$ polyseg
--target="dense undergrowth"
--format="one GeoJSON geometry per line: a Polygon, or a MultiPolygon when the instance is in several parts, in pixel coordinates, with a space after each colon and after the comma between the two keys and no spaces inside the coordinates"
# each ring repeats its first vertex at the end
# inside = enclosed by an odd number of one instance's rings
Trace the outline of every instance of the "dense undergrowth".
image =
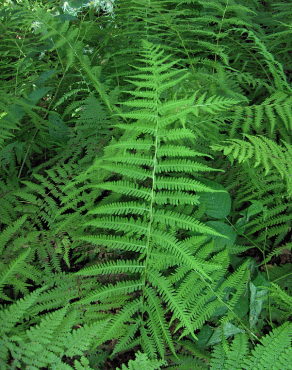
{"type": "Polygon", "coordinates": [[[1,96],[0,111],[0,369],[101,369],[292,369],[291,325],[292,303],[291,237],[292,217],[292,87],[291,83],[292,23],[292,3],[288,1],[230,0],[187,0],[43,1],[6,1],[0,7],[1,96]]]}

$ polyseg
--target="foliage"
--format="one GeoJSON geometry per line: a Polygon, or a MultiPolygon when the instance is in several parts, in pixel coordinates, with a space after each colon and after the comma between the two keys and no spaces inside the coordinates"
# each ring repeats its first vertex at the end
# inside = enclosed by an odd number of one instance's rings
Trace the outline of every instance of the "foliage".
{"type": "Polygon", "coordinates": [[[216,345],[214,351],[214,356],[211,362],[211,369],[270,369],[271,367],[275,369],[281,369],[284,367],[288,369],[292,368],[289,360],[291,357],[291,324],[287,323],[276,329],[270,334],[261,339],[261,346],[259,343],[251,353],[248,348],[248,337],[244,334],[238,334],[233,341],[227,355],[224,351],[224,346],[221,344],[216,345]]]}
{"type": "Polygon", "coordinates": [[[291,209],[292,99],[291,74],[291,3],[285,0],[270,4],[256,0],[139,0],[91,1],[79,0],[35,2],[7,0],[0,5],[1,90],[0,95],[0,312],[0,367],[4,369],[108,369],[109,363],[116,369],[246,369],[287,368],[291,362],[291,264],[276,265],[283,252],[290,254],[292,218],[291,209]],[[125,363],[118,362],[119,358],[127,358],[125,363]]]}

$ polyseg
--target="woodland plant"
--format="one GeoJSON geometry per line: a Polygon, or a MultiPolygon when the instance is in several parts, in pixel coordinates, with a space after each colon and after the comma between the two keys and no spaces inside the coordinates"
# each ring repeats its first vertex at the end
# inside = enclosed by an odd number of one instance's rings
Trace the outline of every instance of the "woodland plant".
{"type": "Polygon", "coordinates": [[[78,0],[37,2],[23,1],[4,1],[0,8],[1,93],[0,110],[0,369],[202,369],[292,369],[291,334],[292,273],[291,263],[279,264],[279,257],[291,251],[292,142],[291,29],[292,6],[288,1],[268,2],[253,0],[141,0],[87,1],[78,0]]]}

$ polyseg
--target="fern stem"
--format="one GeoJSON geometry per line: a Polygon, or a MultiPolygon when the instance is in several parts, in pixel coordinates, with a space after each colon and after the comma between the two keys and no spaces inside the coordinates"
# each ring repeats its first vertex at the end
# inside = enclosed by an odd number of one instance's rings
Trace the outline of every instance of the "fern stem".
{"type": "MultiPolygon", "coordinates": [[[[143,291],[142,298],[142,314],[141,318],[143,323],[144,319],[144,309],[145,291],[147,272],[147,271],[151,249],[150,242],[151,244],[151,231],[153,220],[153,207],[155,195],[154,193],[155,185],[155,180],[157,160],[157,152],[159,143],[158,142],[158,126],[159,122],[158,117],[158,107],[156,103],[156,108],[157,119],[155,139],[155,151],[153,159],[152,183],[151,197],[149,211],[149,219],[146,245],[147,245],[146,255],[145,268],[142,280],[143,291]]],[[[157,87],[156,89],[156,102],[159,100],[158,94],[157,91],[157,87]]]]}
{"type": "Polygon", "coordinates": [[[31,147],[34,140],[39,130],[40,129],[36,129],[35,133],[30,141],[29,145],[22,162],[21,167],[18,174],[18,179],[20,179],[21,173],[22,171],[26,160],[31,147]]]}
{"type": "MultiPolygon", "coordinates": [[[[270,278],[267,264],[266,263],[265,252],[266,246],[267,230],[267,226],[265,229],[265,239],[263,253],[264,262],[265,266],[265,270],[267,274],[267,278],[270,283],[270,278]]],[[[274,330],[274,326],[272,320],[271,303],[270,292],[268,292],[268,302],[269,320],[269,324],[274,330]]]]}
{"type": "MultiPolygon", "coordinates": [[[[217,40],[216,45],[218,49],[219,43],[219,37],[221,33],[223,21],[224,20],[226,11],[227,11],[229,0],[227,0],[225,9],[224,10],[220,25],[219,32],[217,38],[217,40]]],[[[217,54],[215,54],[215,64],[217,61],[217,54]]],[[[215,72],[215,68],[213,68],[213,75],[215,72]]]]}

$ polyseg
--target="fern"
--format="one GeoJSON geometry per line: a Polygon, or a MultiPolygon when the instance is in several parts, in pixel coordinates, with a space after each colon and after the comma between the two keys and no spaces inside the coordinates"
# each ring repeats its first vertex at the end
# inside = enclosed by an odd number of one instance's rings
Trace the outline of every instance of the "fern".
{"type": "MultiPolygon", "coordinates": [[[[44,283],[41,289],[37,289],[32,293],[25,292],[25,297],[9,305],[3,304],[0,311],[1,322],[6,323],[0,328],[1,338],[0,363],[2,369],[16,369],[23,365],[39,368],[46,366],[57,367],[61,369],[73,369],[66,363],[68,358],[81,356],[81,363],[87,363],[83,357],[84,351],[88,350],[95,332],[103,326],[102,322],[96,322],[91,325],[84,324],[78,312],[73,310],[69,307],[70,301],[88,294],[91,288],[90,281],[84,284],[72,276],[70,277],[63,273],[58,275],[43,274],[42,279],[35,279],[36,284],[44,283]],[[53,313],[47,312],[53,309],[53,313]],[[12,358],[11,362],[8,357],[12,358]]],[[[12,274],[16,264],[20,264],[30,251],[27,251],[25,255],[15,259],[13,266],[9,266],[10,270],[4,271],[7,277],[12,274]]],[[[29,276],[33,280],[32,269],[22,264],[23,276],[28,272],[32,272],[29,276]]],[[[2,284],[15,284],[14,279],[7,281],[3,280],[2,284]]],[[[10,298],[2,294],[1,298],[7,301],[10,298]]],[[[19,277],[16,287],[22,283],[19,277]]],[[[76,358],[75,367],[79,362],[76,358]]]]}
{"type": "Polygon", "coordinates": [[[282,179],[286,180],[288,195],[292,195],[292,185],[291,183],[292,169],[290,165],[291,161],[290,161],[292,149],[288,143],[283,142],[286,148],[281,147],[271,140],[262,136],[256,136],[244,135],[249,141],[235,139],[225,142],[232,144],[230,146],[216,145],[212,146],[212,149],[217,150],[223,150],[224,155],[232,155],[233,159],[238,159],[239,163],[243,163],[253,161],[254,162],[254,167],[261,165],[265,168],[265,176],[270,172],[271,168],[276,169],[282,179]]]}
{"type": "Polygon", "coordinates": [[[220,369],[270,369],[271,367],[279,370],[284,368],[291,369],[291,364],[292,352],[290,344],[291,338],[291,324],[287,323],[272,331],[273,332],[261,339],[261,345],[257,345],[251,354],[248,348],[247,336],[244,334],[237,335],[232,343],[231,349],[229,354],[224,353],[222,344],[217,345],[214,350],[211,362],[211,370],[220,369]]]}
{"type": "MultiPolygon", "coordinates": [[[[84,362],[83,353],[89,348],[94,332],[103,325],[99,324],[81,327],[71,332],[71,327],[75,324],[76,312],[68,313],[66,317],[67,306],[43,317],[38,325],[34,326],[22,333],[18,331],[18,335],[12,335],[8,336],[2,333],[1,358],[3,369],[8,369],[4,361],[7,360],[8,350],[12,353],[13,359],[10,369],[16,369],[23,364],[34,369],[40,368],[49,365],[53,368],[66,369],[72,369],[63,359],[64,356],[71,358],[77,355],[81,355],[81,361],[84,362]]],[[[19,301],[17,306],[10,308],[10,314],[14,313],[14,319],[16,320],[25,309],[35,301],[39,293],[45,288],[35,292],[26,298],[23,302],[19,301]],[[21,304],[23,311],[18,311],[21,304]],[[15,314],[16,308],[18,312],[18,317],[15,314]]],[[[3,318],[8,314],[5,310],[0,313],[3,318]]]]}
{"type": "Polygon", "coordinates": [[[243,107],[238,107],[235,109],[234,120],[231,131],[231,139],[235,136],[236,131],[240,126],[245,134],[249,132],[251,127],[255,127],[257,129],[263,129],[264,126],[272,133],[274,133],[276,127],[278,129],[281,127],[288,133],[291,129],[292,118],[290,109],[291,103],[291,96],[279,91],[273,94],[260,105],[255,105],[243,107]]]}
{"type": "Polygon", "coordinates": [[[269,288],[268,288],[270,293],[270,297],[274,300],[278,307],[282,310],[284,315],[288,318],[291,314],[291,305],[292,299],[290,295],[284,290],[280,288],[280,286],[274,283],[273,282],[269,288]]]}
{"type": "Polygon", "coordinates": [[[230,99],[197,97],[196,92],[192,98],[165,102],[160,98],[161,93],[179,81],[171,78],[177,73],[170,69],[174,62],[167,63],[168,58],[162,57],[163,50],[145,41],[141,55],[147,67],[137,67],[139,72],[132,82],[139,90],[128,92],[133,96],[142,98],[123,103],[125,107],[130,107],[132,111],[123,113],[121,117],[130,119],[133,123],[121,124],[117,126],[133,133],[131,138],[117,144],[114,142],[105,148],[105,155],[94,164],[87,172],[89,176],[102,169],[116,173],[116,180],[101,182],[93,182],[92,186],[103,190],[116,192],[123,195],[125,202],[115,202],[109,201],[90,211],[92,219],[84,225],[91,230],[109,230],[96,235],[79,235],[78,239],[106,246],[136,253],[138,262],[128,261],[109,263],[79,271],[77,275],[87,276],[121,272],[131,275],[133,279],[118,282],[114,285],[102,286],[87,297],[73,305],[88,304],[94,301],[110,304],[115,301],[115,295],[128,294],[138,297],[125,305],[122,309],[104,328],[95,342],[95,347],[114,337],[120,338],[116,348],[122,348],[121,342],[128,346],[136,331],[141,330],[141,344],[151,358],[157,350],[162,358],[165,354],[164,341],[174,353],[173,343],[169,331],[169,325],[163,315],[163,308],[160,299],[166,304],[172,313],[172,321],[178,320],[185,329],[182,335],[193,334],[195,329],[200,327],[211,313],[222,304],[223,292],[226,286],[237,286],[237,292],[227,305],[230,311],[243,291],[247,277],[244,267],[225,281],[218,290],[218,284],[229,262],[225,252],[209,258],[213,244],[204,247],[199,243],[194,251],[191,246],[198,234],[221,235],[213,229],[201,223],[193,217],[178,212],[172,206],[169,210],[161,208],[163,204],[197,204],[198,200],[191,194],[197,192],[225,192],[221,188],[217,190],[196,180],[197,171],[208,171],[212,169],[191,159],[200,154],[183,145],[179,146],[174,143],[178,137],[194,138],[194,134],[184,126],[188,112],[198,115],[199,110],[209,114],[226,109],[234,102],[230,99]],[[181,229],[189,231],[195,237],[183,240],[176,233],[181,229]],[[178,270],[168,278],[163,273],[165,269],[179,265],[178,270]],[[190,286],[189,295],[185,295],[185,286],[190,286]],[[209,302],[204,312],[198,308],[209,302]],[[172,160],[178,157],[187,157],[179,162],[172,160]],[[173,283],[181,287],[174,290],[173,283]],[[156,350],[150,338],[154,338],[156,350]],[[117,150],[121,150],[121,154],[117,156],[117,150]],[[195,288],[200,281],[200,288],[195,288]],[[191,280],[197,282],[190,285],[191,280]],[[110,233],[108,237],[103,233],[110,233]]]}
{"type": "Polygon", "coordinates": [[[152,370],[159,369],[163,364],[164,366],[165,362],[160,360],[161,361],[155,360],[150,360],[148,359],[146,354],[139,352],[137,352],[136,357],[134,361],[132,360],[129,361],[128,366],[124,365],[123,364],[121,369],[117,368],[116,370],[138,370],[142,368],[146,370],[152,370]]]}
{"type": "Polygon", "coordinates": [[[290,5],[284,1],[273,4],[256,0],[169,0],[165,1],[127,0],[110,2],[69,1],[58,4],[5,3],[0,8],[1,85],[0,122],[0,251],[0,292],[1,308],[0,367],[4,369],[83,369],[104,368],[108,358],[113,361],[123,352],[140,350],[136,360],[120,366],[124,368],[157,368],[182,369],[214,367],[227,369],[284,367],[291,362],[290,345],[291,328],[289,324],[280,325],[291,316],[291,287],[289,266],[277,267],[271,265],[284,249],[291,250],[291,120],[290,52],[291,46],[290,5]],[[261,254],[256,254],[266,271],[265,279],[258,270],[259,265],[240,253],[257,246],[261,254]],[[262,340],[264,345],[254,347],[254,343],[267,329],[267,323],[270,327],[281,326],[286,340],[277,329],[262,340]],[[209,350],[214,346],[213,359],[209,350]]]}

